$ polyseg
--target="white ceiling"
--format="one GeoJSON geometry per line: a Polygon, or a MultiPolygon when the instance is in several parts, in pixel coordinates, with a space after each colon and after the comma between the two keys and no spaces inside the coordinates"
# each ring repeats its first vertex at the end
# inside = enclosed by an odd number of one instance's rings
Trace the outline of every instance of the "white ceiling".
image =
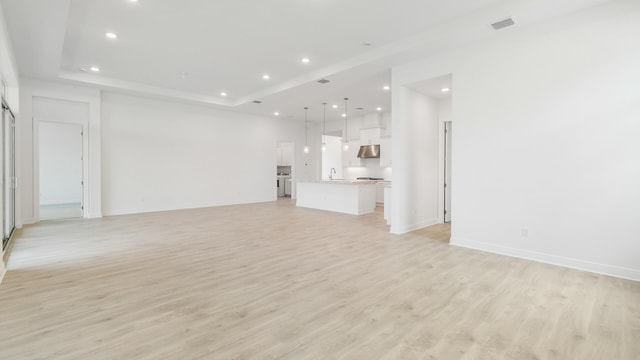
{"type": "Polygon", "coordinates": [[[439,77],[426,80],[418,82],[413,84],[409,84],[408,87],[414,90],[432,98],[440,100],[441,99],[445,99],[451,96],[453,92],[452,79],[452,74],[448,74],[439,77]],[[450,90],[446,92],[443,92],[444,87],[450,90]]]}
{"type": "Polygon", "coordinates": [[[267,116],[277,111],[284,117],[301,118],[303,106],[320,109],[322,102],[335,103],[346,97],[351,98],[349,108],[363,107],[367,113],[379,106],[390,109],[390,93],[381,87],[390,83],[390,67],[412,59],[499,34],[491,29],[490,23],[512,16],[517,25],[501,31],[506,32],[605,1],[601,0],[368,0],[242,0],[140,0],[136,3],[126,0],[1,0],[21,75],[45,79],[53,79],[99,87],[108,90],[165,97],[267,116]],[[108,31],[118,33],[118,40],[109,40],[103,35],[108,31]],[[101,70],[99,74],[80,71],[97,65],[101,70]],[[330,79],[330,83],[322,85],[315,81],[322,78],[330,79]],[[309,64],[301,63],[303,56],[312,59],[309,64]],[[266,72],[272,77],[267,82],[261,78],[266,72]],[[222,90],[229,94],[226,98],[219,95],[222,90]]]}

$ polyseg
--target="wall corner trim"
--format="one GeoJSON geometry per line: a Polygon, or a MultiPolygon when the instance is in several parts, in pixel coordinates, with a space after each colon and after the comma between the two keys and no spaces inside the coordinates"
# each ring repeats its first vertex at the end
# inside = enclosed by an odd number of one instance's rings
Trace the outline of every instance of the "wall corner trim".
{"type": "Polygon", "coordinates": [[[640,270],[624,268],[605,264],[595,263],[583,260],[536,252],[474,241],[457,237],[451,237],[450,245],[461,247],[518,258],[528,260],[584,271],[615,277],[640,282],[640,270]]]}

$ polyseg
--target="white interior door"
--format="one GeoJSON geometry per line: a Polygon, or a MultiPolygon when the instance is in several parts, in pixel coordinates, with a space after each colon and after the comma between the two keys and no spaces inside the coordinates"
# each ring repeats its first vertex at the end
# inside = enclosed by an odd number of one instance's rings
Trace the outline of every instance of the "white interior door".
{"type": "Polygon", "coordinates": [[[41,121],[39,125],[39,200],[40,220],[50,220],[83,217],[83,135],[82,124],[61,123],[41,121]]]}
{"type": "Polygon", "coordinates": [[[444,212],[445,210],[444,216],[445,222],[451,222],[451,156],[452,122],[444,122],[445,126],[445,182],[444,199],[445,197],[444,212]]]}

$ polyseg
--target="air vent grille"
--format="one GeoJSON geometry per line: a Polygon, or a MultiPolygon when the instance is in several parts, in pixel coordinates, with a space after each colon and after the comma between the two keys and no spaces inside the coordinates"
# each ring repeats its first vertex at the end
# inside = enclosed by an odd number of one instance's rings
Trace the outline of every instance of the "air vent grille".
{"type": "Polygon", "coordinates": [[[263,101],[256,100],[252,102],[256,104],[261,104],[262,102],[263,101]]]}
{"type": "Polygon", "coordinates": [[[491,24],[494,30],[498,30],[511,26],[515,24],[512,18],[508,18],[491,24]]]}
{"type": "Polygon", "coordinates": [[[325,84],[330,82],[329,80],[325,79],[321,79],[317,81],[318,83],[325,84]]]}

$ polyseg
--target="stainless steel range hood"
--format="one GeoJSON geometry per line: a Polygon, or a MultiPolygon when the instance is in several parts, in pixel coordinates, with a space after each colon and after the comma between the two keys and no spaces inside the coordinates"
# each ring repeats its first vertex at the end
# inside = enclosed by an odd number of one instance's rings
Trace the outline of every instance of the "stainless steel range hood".
{"type": "Polygon", "coordinates": [[[380,145],[366,145],[360,147],[357,157],[360,158],[380,158],[380,145]]]}

